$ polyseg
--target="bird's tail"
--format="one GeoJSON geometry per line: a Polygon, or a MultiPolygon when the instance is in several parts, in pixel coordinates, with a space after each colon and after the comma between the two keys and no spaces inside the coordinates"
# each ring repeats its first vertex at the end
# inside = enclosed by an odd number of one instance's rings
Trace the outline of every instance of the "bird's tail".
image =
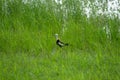
{"type": "Polygon", "coordinates": [[[65,46],[68,46],[70,44],[66,43],[65,42],[65,46]]]}

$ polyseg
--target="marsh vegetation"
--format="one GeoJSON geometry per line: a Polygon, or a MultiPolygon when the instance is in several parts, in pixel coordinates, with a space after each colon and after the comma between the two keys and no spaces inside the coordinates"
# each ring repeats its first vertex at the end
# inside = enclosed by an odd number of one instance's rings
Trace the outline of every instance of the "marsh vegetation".
{"type": "MultiPolygon", "coordinates": [[[[106,11],[108,8],[106,2],[99,7],[94,4],[87,5],[87,3],[94,2],[94,0],[88,1],[84,0],[84,7],[83,5],[83,1],[77,0],[63,0],[61,3],[61,0],[56,2],[56,0],[31,0],[26,1],[18,0],[1,0],[0,3],[0,80],[119,80],[120,78],[120,21],[118,11],[117,15],[113,13],[109,15],[110,14],[101,13],[97,14],[98,10],[106,11]],[[60,48],[56,45],[54,34],[58,33],[62,41],[68,42],[71,46],[60,48]],[[88,11],[92,9],[89,16],[86,11],[88,11]]],[[[120,4],[118,0],[118,5],[120,4]]]]}

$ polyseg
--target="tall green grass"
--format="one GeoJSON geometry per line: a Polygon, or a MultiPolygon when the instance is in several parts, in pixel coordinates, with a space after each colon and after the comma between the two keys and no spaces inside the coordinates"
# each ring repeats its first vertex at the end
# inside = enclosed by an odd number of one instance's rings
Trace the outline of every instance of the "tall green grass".
{"type": "Polygon", "coordinates": [[[39,1],[39,0],[28,3],[25,3],[20,0],[2,0],[0,3],[0,80],[34,80],[32,79],[39,80],[95,80],[120,80],[120,57],[119,59],[120,53],[120,30],[119,23],[120,25],[120,20],[116,17],[112,19],[104,15],[95,16],[94,14],[88,19],[84,13],[83,15],[83,11],[80,7],[80,3],[81,4],[79,0],[68,0],[70,1],[65,0],[62,5],[58,4],[51,0],[47,1],[39,1]],[[54,34],[58,33],[61,40],[69,43],[69,47],[59,48],[56,44],[54,34]],[[60,7],[64,6],[64,8],[60,7]],[[67,14],[66,12],[67,9],[67,14]]]}

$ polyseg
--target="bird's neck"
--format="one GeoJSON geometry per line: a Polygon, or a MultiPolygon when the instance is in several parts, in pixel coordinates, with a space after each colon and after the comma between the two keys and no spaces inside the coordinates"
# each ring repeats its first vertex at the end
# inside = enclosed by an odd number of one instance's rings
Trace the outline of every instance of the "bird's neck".
{"type": "Polygon", "coordinates": [[[58,36],[57,38],[56,36],[56,40],[59,40],[58,36]]]}

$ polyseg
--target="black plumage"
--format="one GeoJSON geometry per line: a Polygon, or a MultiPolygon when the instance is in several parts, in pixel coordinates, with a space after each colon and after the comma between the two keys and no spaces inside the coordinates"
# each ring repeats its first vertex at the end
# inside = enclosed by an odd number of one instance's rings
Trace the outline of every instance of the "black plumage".
{"type": "Polygon", "coordinates": [[[58,39],[57,41],[56,39],[56,44],[60,47],[68,46],[68,43],[64,43],[62,42],[58,39]]]}

